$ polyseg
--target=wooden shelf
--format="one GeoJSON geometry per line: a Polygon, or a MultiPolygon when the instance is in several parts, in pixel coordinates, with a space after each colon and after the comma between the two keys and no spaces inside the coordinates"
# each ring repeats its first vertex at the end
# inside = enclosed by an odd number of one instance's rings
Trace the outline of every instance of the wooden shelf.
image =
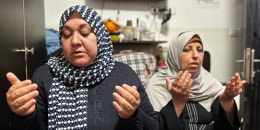
{"type": "Polygon", "coordinates": [[[165,43],[168,41],[136,41],[132,40],[134,41],[124,41],[120,42],[116,41],[113,42],[114,49],[113,53],[115,54],[120,52],[122,50],[127,50],[140,51],[148,53],[152,53],[154,54],[157,49],[157,45],[161,43],[165,43]]]}
{"type": "Polygon", "coordinates": [[[137,41],[134,40],[130,41],[124,41],[120,42],[118,41],[113,41],[113,44],[150,44],[148,45],[155,44],[165,43],[168,41],[137,41]]]}

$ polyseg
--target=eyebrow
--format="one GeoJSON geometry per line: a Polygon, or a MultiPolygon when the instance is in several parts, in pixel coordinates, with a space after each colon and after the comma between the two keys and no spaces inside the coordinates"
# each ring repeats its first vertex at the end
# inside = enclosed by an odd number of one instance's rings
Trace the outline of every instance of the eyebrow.
{"type": "MultiPolygon", "coordinates": [[[[89,24],[85,23],[79,25],[80,29],[84,27],[86,27],[91,30],[92,30],[92,29],[89,24]]],[[[61,28],[70,29],[71,29],[71,27],[66,25],[65,25],[61,28]]]]}
{"type": "Polygon", "coordinates": [[[92,30],[89,24],[85,23],[84,24],[80,24],[80,28],[86,27],[90,29],[91,30],[92,30]]]}
{"type": "Polygon", "coordinates": [[[195,39],[189,42],[190,43],[198,42],[202,44],[201,40],[195,39]]]}

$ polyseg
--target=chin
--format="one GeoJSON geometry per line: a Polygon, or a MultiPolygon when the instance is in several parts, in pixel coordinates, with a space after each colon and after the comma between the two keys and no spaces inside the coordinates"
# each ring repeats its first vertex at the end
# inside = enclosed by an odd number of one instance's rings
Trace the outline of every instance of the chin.
{"type": "Polygon", "coordinates": [[[84,63],[80,63],[74,62],[73,64],[74,66],[79,68],[83,68],[91,64],[84,63]]]}
{"type": "Polygon", "coordinates": [[[76,58],[72,59],[69,61],[69,62],[76,67],[77,67],[81,68],[86,67],[92,64],[94,62],[90,60],[87,60],[86,58],[82,58],[74,59],[76,58]]]}
{"type": "Polygon", "coordinates": [[[193,69],[189,70],[189,74],[190,73],[193,75],[197,73],[198,71],[198,69],[193,69]]]}

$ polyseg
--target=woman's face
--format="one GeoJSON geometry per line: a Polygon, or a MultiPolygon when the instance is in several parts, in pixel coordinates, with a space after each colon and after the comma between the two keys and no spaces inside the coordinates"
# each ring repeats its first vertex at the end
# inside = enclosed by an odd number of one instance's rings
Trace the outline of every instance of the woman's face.
{"type": "Polygon", "coordinates": [[[90,26],[89,25],[79,14],[80,13],[72,13],[69,18],[67,22],[64,25],[61,32],[61,44],[63,53],[68,62],[77,67],[84,67],[89,65],[92,64],[95,59],[97,55],[97,39],[95,35],[92,31],[90,26]]]}
{"type": "Polygon", "coordinates": [[[187,71],[191,73],[193,75],[198,71],[202,64],[203,56],[203,47],[201,43],[201,40],[197,37],[193,37],[188,41],[184,47],[182,52],[181,55],[181,66],[180,66],[182,71],[187,71]]]}

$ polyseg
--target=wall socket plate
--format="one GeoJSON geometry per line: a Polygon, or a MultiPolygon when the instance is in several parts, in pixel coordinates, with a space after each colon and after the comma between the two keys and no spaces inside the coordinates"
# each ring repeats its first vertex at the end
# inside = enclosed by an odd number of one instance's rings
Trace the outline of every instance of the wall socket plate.
{"type": "Polygon", "coordinates": [[[229,33],[228,31],[230,37],[240,37],[241,35],[241,29],[239,28],[233,28],[229,29],[229,33]]]}

